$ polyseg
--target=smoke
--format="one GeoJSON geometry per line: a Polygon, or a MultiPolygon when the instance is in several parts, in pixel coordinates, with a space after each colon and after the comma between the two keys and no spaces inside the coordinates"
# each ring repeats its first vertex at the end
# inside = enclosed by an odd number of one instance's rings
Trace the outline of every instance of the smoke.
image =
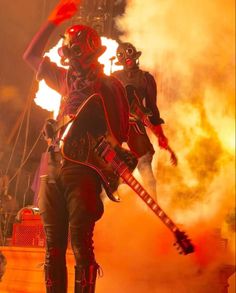
{"type": "Polygon", "coordinates": [[[151,136],[156,152],[153,164],[156,177],[159,203],[171,218],[182,228],[187,231],[196,247],[196,253],[181,258],[172,247],[171,233],[142,203],[140,199],[126,187],[121,187],[122,203],[117,205],[106,203],[104,217],[97,226],[96,235],[98,254],[101,257],[105,272],[104,280],[99,281],[98,292],[108,292],[112,287],[112,292],[160,292],[164,293],[175,292],[219,292],[219,271],[227,264],[234,265],[235,226],[233,223],[235,219],[235,103],[235,54],[234,1],[230,1],[156,0],[129,0],[127,4],[125,14],[117,20],[117,24],[123,32],[122,41],[129,41],[142,51],[140,66],[154,75],[158,86],[158,106],[165,121],[164,130],[178,157],[179,163],[177,167],[170,166],[168,153],[158,148],[155,137],[151,136]]]}

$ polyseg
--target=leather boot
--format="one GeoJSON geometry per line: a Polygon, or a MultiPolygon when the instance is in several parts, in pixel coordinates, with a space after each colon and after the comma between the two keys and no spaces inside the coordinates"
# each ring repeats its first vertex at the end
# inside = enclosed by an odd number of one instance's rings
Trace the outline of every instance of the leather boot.
{"type": "Polygon", "coordinates": [[[75,267],[75,284],[74,293],[93,293],[95,292],[95,288],[97,273],[99,267],[98,264],[95,263],[90,265],[84,266],[80,265],[82,266],[75,267]]]}
{"type": "Polygon", "coordinates": [[[67,293],[67,269],[65,268],[57,268],[59,267],[53,268],[53,267],[49,265],[45,265],[44,269],[45,273],[45,277],[46,293],[67,293]]]}

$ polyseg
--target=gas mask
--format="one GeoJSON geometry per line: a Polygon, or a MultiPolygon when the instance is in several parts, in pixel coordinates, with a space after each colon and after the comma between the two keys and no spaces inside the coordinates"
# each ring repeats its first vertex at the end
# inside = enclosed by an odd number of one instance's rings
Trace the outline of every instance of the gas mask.
{"type": "Polygon", "coordinates": [[[124,67],[124,69],[130,69],[137,68],[139,64],[138,61],[139,57],[141,56],[141,52],[136,50],[136,48],[130,43],[126,42],[120,44],[117,49],[116,54],[118,61],[117,63],[116,61],[116,65],[123,65],[124,67]]]}
{"type": "Polygon", "coordinates": [[[68,28],[65,33],[63,39],[63,44],[61,48],[59,48],[58,52],[61,58],[61,63],[64,65],[68,65],[75,70],[84,72],[88,71],[93,64],[97,63],[98,57],[104,53],[107,47],[101,45],[101,39],[98,34],[95,30],[87,26],[81,25],[75,25],[68,28]]]}

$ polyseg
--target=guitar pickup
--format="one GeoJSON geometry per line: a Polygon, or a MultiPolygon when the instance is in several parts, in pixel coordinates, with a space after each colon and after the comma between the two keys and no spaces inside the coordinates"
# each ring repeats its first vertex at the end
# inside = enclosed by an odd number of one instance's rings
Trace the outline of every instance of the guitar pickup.
{"type": "Polygon", "coordinates": [[[102,155],[102,156],[105,160],[107,162],[112,162],[114,159],[116,155],[116,152],[115,151],[111,149],[108,149],[104,151],[102,155]]]}
{"type": "Polygon", "coordinates": [[[103,137],[101,141],[99,143],[95,148],[95,150],[101,158],[105,160],[107,162],[112,162],[116,155],[116,152],[111,148],[110,144],[106,141],[104,137],[103,137]]]}

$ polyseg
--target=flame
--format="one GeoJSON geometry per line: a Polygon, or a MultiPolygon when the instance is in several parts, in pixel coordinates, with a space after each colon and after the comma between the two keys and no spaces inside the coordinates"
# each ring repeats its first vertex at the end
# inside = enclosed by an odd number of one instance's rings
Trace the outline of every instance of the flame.
{"type": "MultiPolygon", "coordinates": [[[[36,104],[42,108],[54,113],[53,114],[54,119],[57,117],[60,105],[61,97],[59,93],[47,86],[44,80],[39,81],[39,87],[34,100],[36,104]]],[[[98,60],[102,64],[104,65],[104,74],[109,75],[123,66],[115,66],[116,58],[116,51],[118,44],[115,40],[109,39],[105,37],[101,37],[102,45],[106,46],[107,50],[104,53],[98,60]]],[[[52,62],[55,62],[58,66],[62,67],[67,68],[67,67],[61,65],[60,61],[60,57],[58,53],[58,49],[62,46],[62,39],[60,39],[58,43],[52,48],[47,52],[46,52],[44,56],[48,56],[52,62]]]]}
{"type": "Polygon", "coordinates": [[[41,80],[39,84],[39,88],[37,94],[36,92],[36,97],[34,100],[36,104],[42,108],[51,112],[53,112],[53,117],[56,118],[58,114],[60,103],[61,97],[59,94],[59,93],[52,89],[47,86],[44,80],[41,80]]]}
{"type": "Polygon", "coordinates": [[[116,55],[116,50],[118,46],[118,44],[115,40],[104,37],[102,37],[101,40],[102,40],[102,44],[107,47],[106,51],[104,53],[98,60],[101,64],[104,64],[104,72],[106,75],[110,75],[113,72],[124,67],[120,66],[119,66],[115,64],[117,60],[116,55]]]}
{"type": "MultiPolygon", "coordinates": [[[[34,100],[36,104],[42,108],[51,112],[53,112],[53,117],[55,118],[57,117],[60,105],[61,97],[59,93],[47,86],[46,82],[42,79],[39,83],[39,87],[34,100]]],[[[60,62],[60,57],[58,53],[58,49],[61,47],[62,43],[62,39],[60,39],[56,46],[52,48],[47,52],[43,55],[49,57],[51,61],[55,62],[58,66],[63,67],[60,62]]]]}

